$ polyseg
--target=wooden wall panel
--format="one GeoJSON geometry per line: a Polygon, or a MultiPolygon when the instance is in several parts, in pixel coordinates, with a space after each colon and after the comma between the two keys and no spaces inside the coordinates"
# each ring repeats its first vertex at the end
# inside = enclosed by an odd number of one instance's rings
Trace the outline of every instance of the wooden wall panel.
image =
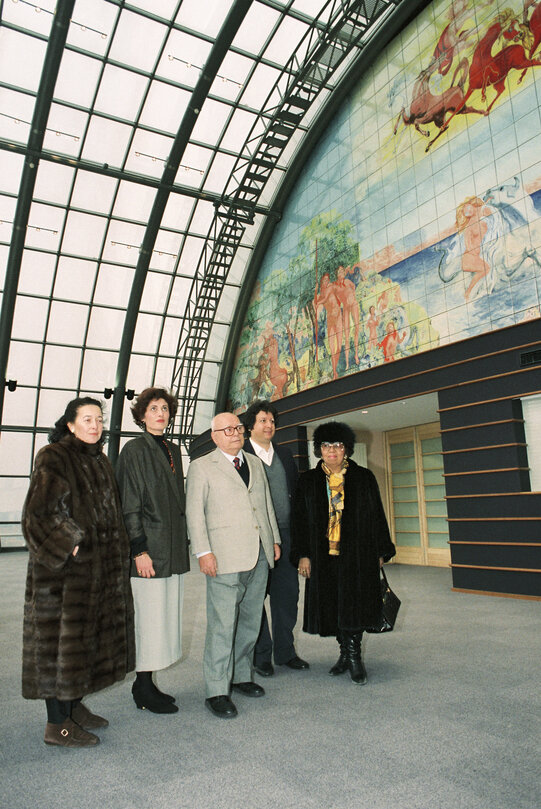
{"type": "Polygon", "coordinates": [[[286,428],[299,427],[314,419],[346,417],[348,412],[431,392],[438,392],[449,522],[454,589],[541,599],[541,538],[541,493],[531,493],[520,398],[541,392],[541,364],[521,368],[521,353],[541,349],[539,319],[446,346],[355,374],[275,402],[280,414],[279,441],[285,436],[294,443],[299,458],[304,457],[301,433],[292,435],[286,428]],[[496,542],[506,543],[502,549],[496,542]]]}

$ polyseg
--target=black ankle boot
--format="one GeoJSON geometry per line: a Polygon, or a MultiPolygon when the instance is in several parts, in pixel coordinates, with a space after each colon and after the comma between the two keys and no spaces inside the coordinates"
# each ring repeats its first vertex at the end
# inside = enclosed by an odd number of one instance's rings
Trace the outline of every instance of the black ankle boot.
{"type": "Polygon", "coordinates": [[[344,639],[343,635],[340,631],[337,635],[337,640],[339,644],[340,648],[340,655],[337,661],[333,667],[328,671],[329,675],[334,676],[340,675],[348,670],[348,665],[344,639]]]}
{"type": "Polygon", "coordinates": [[[137,672],[137,676],[132,687],[132,693],[134,701],[139,709],[148,710],[154,713],[164,714],[177,712],[178,708],[171,700],[161,696],[159,691],[155,687],[151,677],[151,672],[137,672]]]}
{"type": "Polygon", "coordinates": [[[171,695],[165,693],[160,690],[156,684],[152,681],[152,685],[155,691],[160,698],[169,702],[174,703],[175,701],[175,697],[171,695]]]}
{"type": "Polygon", "coordinates": [[[136,673],[137,678],[140,682],[141,686],[146,690],[150,689],[157,697],[169,702],[175,702],[175,697],[172,696],[161,691],[155,683],[153,679],[154,672],[150,671],[141,671],[136,673]]]}
{"type": "Polygon", "coordinates": [[[351,679],[355,684],[365,684],[367,680],[366,670],[362,661],[361,652],[361,648],[362,632],[358,633],[344,633],[347,668],[349,668],[351,679]]]}

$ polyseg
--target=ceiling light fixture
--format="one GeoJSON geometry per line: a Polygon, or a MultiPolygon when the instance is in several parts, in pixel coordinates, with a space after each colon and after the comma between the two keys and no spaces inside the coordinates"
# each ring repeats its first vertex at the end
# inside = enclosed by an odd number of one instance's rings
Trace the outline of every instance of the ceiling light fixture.
{"type": "MultiPolygon", "coordinates": [[[[171,61],[177,61],[184,65],[188,69],[196,69],[199,73],[203,69],[197,65],[175,56],[171,54],[168,54],[168,59],[171,61]]],[[[233,84],[239,88],[243,88],[243,84],[236,81],[220,74],[216,74],[216,78],[220,79],[222,82],[227,83],[233,84]]]]}
{"type": "MultiPolygon", "coordinates": [[[[27,229],[33,230],[37,232],[46,232],[54,234],[58,234],[58,230],[44,227],[40,226],[26,225],[27,229]]],[[[9,224],[13,226],[14,222],[10,220],[0,219],[0,225],[5,224],[9,224]]]]}
{"type": "MultiPolygon", "coordinates": [[[[158,161],[162,162],[165,167],[167,165],[167,161],[160,157],[138,151],[136,151],[135,156],[149,159],[154,162],[158,161]]],[[[180,164],[178,169],[182,169],[185,171],[190,171],[195,172],[203,176],[204,174],[204,170],[182,164],[180,164]]]]}
{"type": "MultiPolygon", "coordinates": [[[[30,126],[31,122],[15,116],[8,114],[0,112],[0,116],[8,119],[12,121],[15,125],[24,124],[30,126]]],[[[65,137],[78,141],[80,140],[79,136],[64,132],[56,129],[46,128],[45,132],[53,132],[58,137],[65,137]]]]}
{"type": "MultiPolygon", "coordinates": [[[[52,17],[55,13],[33,3],[29,2],[29,0],[11,0],[15,4],[19,3],[32,9],[38,14],[42,12],[52,17]]],[[[100,35],[102,39],[106,39],[109,34],[73,20],[70,20],[72,24],[78,27],[81,31],[94,33],[100,35]]]]}
{"type": "Polygon", "coordinates": [[[131,249],[135,249],[140,251],[141,247],[142,246],[128,243],[124,243],[116,241],[111,240],[111,245],[114,246],[120,246],[124,247],[129,250],[131,249]]]}

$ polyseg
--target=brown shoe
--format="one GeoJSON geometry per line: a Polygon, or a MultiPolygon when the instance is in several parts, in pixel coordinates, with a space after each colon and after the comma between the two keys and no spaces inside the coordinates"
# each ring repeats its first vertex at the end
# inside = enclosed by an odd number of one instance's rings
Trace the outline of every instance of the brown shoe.
{"type": "Polygon", "coordinates": [[[109,723],[106,719],[98,715],[92,713],[82,702],[78,702],[71,712],[71,719],[81,727],[88,730],[108,727],[109,723]]]}
{"type": "Polygon", "coordinates": [[[54,724],[47,721],[44,738],[45,744],[69,747],[77,747],[92,746],[98,744],[100,740],[97,736],[83,729],[70,718],[66,718],[62,724],[54,724]]]}

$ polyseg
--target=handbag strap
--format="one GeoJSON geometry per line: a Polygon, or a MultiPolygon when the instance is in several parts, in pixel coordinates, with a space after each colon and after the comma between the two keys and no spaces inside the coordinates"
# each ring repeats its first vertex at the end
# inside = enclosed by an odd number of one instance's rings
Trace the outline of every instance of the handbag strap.
{"type": "Polygon", "coordinates": [[[389,586],[386,574],[383,565],[380,569],[380,572],[382,577],[385,582],[387,588],[389,588],[389,586]]]}

